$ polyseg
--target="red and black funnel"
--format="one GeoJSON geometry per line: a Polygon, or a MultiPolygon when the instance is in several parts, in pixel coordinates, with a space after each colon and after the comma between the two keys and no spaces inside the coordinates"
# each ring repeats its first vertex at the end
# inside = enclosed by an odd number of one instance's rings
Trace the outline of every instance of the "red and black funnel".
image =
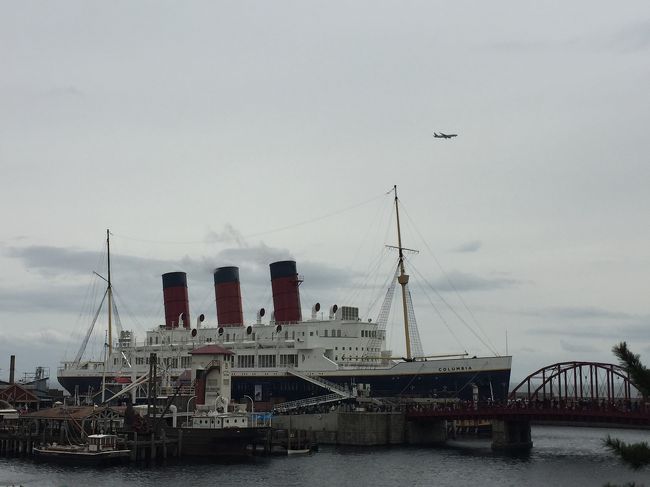
{"type": "Polygon", "coordinates": [[[270,268],[275,318],[275,323],[296,323],[302,321],[299,288],[300,281],[297,273],[295,261],[281,261],[270,264],[270,268]]]}
{"type": "Polygon", "coordinates": [[[243,326],[243,317],[240,286],[238,267],[219,267],[214,272],[214,280],[217,314],[217,318],[219,326],[243,326]]]}
{"type": "Polygon", "coordinates": [[[170,272],[162,275],[166,329],[178,328],[181,322],[184,328],[190,328],[189,302],[188,295],[187,278],[185,272],[170,272]]]}

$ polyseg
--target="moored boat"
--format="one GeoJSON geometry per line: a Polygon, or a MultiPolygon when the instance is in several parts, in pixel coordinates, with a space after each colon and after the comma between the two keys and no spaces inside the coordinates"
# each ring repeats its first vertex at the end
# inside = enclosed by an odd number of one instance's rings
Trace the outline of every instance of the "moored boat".
{"type": "Polygon", "coordinates": [[[117,444],[118,437],[114,435],[96,434],[98,435],[88,435],[86,444],[76,444],[66,445],[54,443],[32,448],[36,459],[51,461],[70,463],[96,465],[116,463],[129,460],[130,450],[119,448],[117,444]]]}

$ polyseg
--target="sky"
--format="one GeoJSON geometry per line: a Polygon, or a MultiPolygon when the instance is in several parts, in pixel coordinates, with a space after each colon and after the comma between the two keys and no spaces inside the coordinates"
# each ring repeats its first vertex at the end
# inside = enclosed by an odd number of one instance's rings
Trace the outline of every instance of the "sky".
{"type": "MultiPolygon", "coordinates": [[[[0,379],[8,379],[9,354],[16,354],[18,377],[42,364],[54,375],[59,360],[73,358],[94,313],[93,302],[104,286],[92,272],[105,276],[106,230],[110,228],[112,275],[123,327],[139,334],[163,321],[161,273],[187,271],[192,316],[205,312],[208,323],[216,323],[212,270],[223,265],[239,265],[246,322],[252,322],[259,307],[272,308],[268,263],[294,258],[304,281],[300,288],[304,317],[314,303],[358,306],[363,319],[376,319],[397,255],[384,245],[396,245],[392,187],[398,185],[405,246],[420,252],[407,254],[411,285],[424,353],[512,354],[514,383],[547,364],[576,360],[615,362],[610,348],[623,339],[650,364],[650,191],[650,136],[650,3],[641,1],[612,2],[273,1],[26,2],[0,1],[0,379]],[[459,134],[454,140],[434,139],[433,131],[459,134]]],[[[387,330],[392,350],[405,353],[397,302],[387,330]]],[[[98,324],[87,354],[101,353],[103,322],[98,324]]]]}

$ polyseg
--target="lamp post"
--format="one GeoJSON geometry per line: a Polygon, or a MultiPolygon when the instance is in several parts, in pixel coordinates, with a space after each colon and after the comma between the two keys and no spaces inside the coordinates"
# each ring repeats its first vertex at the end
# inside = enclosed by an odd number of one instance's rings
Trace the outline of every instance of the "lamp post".
{"type": "MultiPolygon", "coordinates": [[[[244,397],[251,401],[251,418],[253,418],[254,410],[254,401],[250,396],[246,395],[242,396],[244,397]]],[[[254,425],[255,426],[257,426],[257,420],[255,420],[254,425]]]]}
{"type": "Polygon", "coordinates": [[[189,417],[189,407],[191,400],[196,398],[197,396],[195,395],[193,396],[191,396],[188,400],[186,410],[186,421],[189,417]]]}
{"type": "Polygon", "coordinates": [[[251,413],[254,413],[254,401],[250,396],[246,395],[242,396],[244,397],[251,401],[251,413]]]}

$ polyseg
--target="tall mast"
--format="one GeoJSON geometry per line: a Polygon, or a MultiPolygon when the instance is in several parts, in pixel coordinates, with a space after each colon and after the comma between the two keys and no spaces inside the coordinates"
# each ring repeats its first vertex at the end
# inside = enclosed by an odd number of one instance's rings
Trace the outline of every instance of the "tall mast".
{"type": "Polygon", "coordinates": [[[110,254],[110,233],[108,228],[106,232],[107,238],[107,248],[108,286],[107,290],[108,304],[108,345],[109,357],[112,353],[112,294],[111,277],[110,254]]]}
{"type": "Polygon", "coordinates": [[[398,200],[397,193],[397,188],[394,184],[396,218],[397,224],[398,245],[399,257],[399,264],[400,273],[398,277],[398,282],[401,286],[405,335],[406,349],[406,356],[407,360],[412,360],[409,330],[408,312],[407,303],[407,293],[406,286],[409,280],[409,276],[405,272],[403,247],[402,247],[398,200]]]}

